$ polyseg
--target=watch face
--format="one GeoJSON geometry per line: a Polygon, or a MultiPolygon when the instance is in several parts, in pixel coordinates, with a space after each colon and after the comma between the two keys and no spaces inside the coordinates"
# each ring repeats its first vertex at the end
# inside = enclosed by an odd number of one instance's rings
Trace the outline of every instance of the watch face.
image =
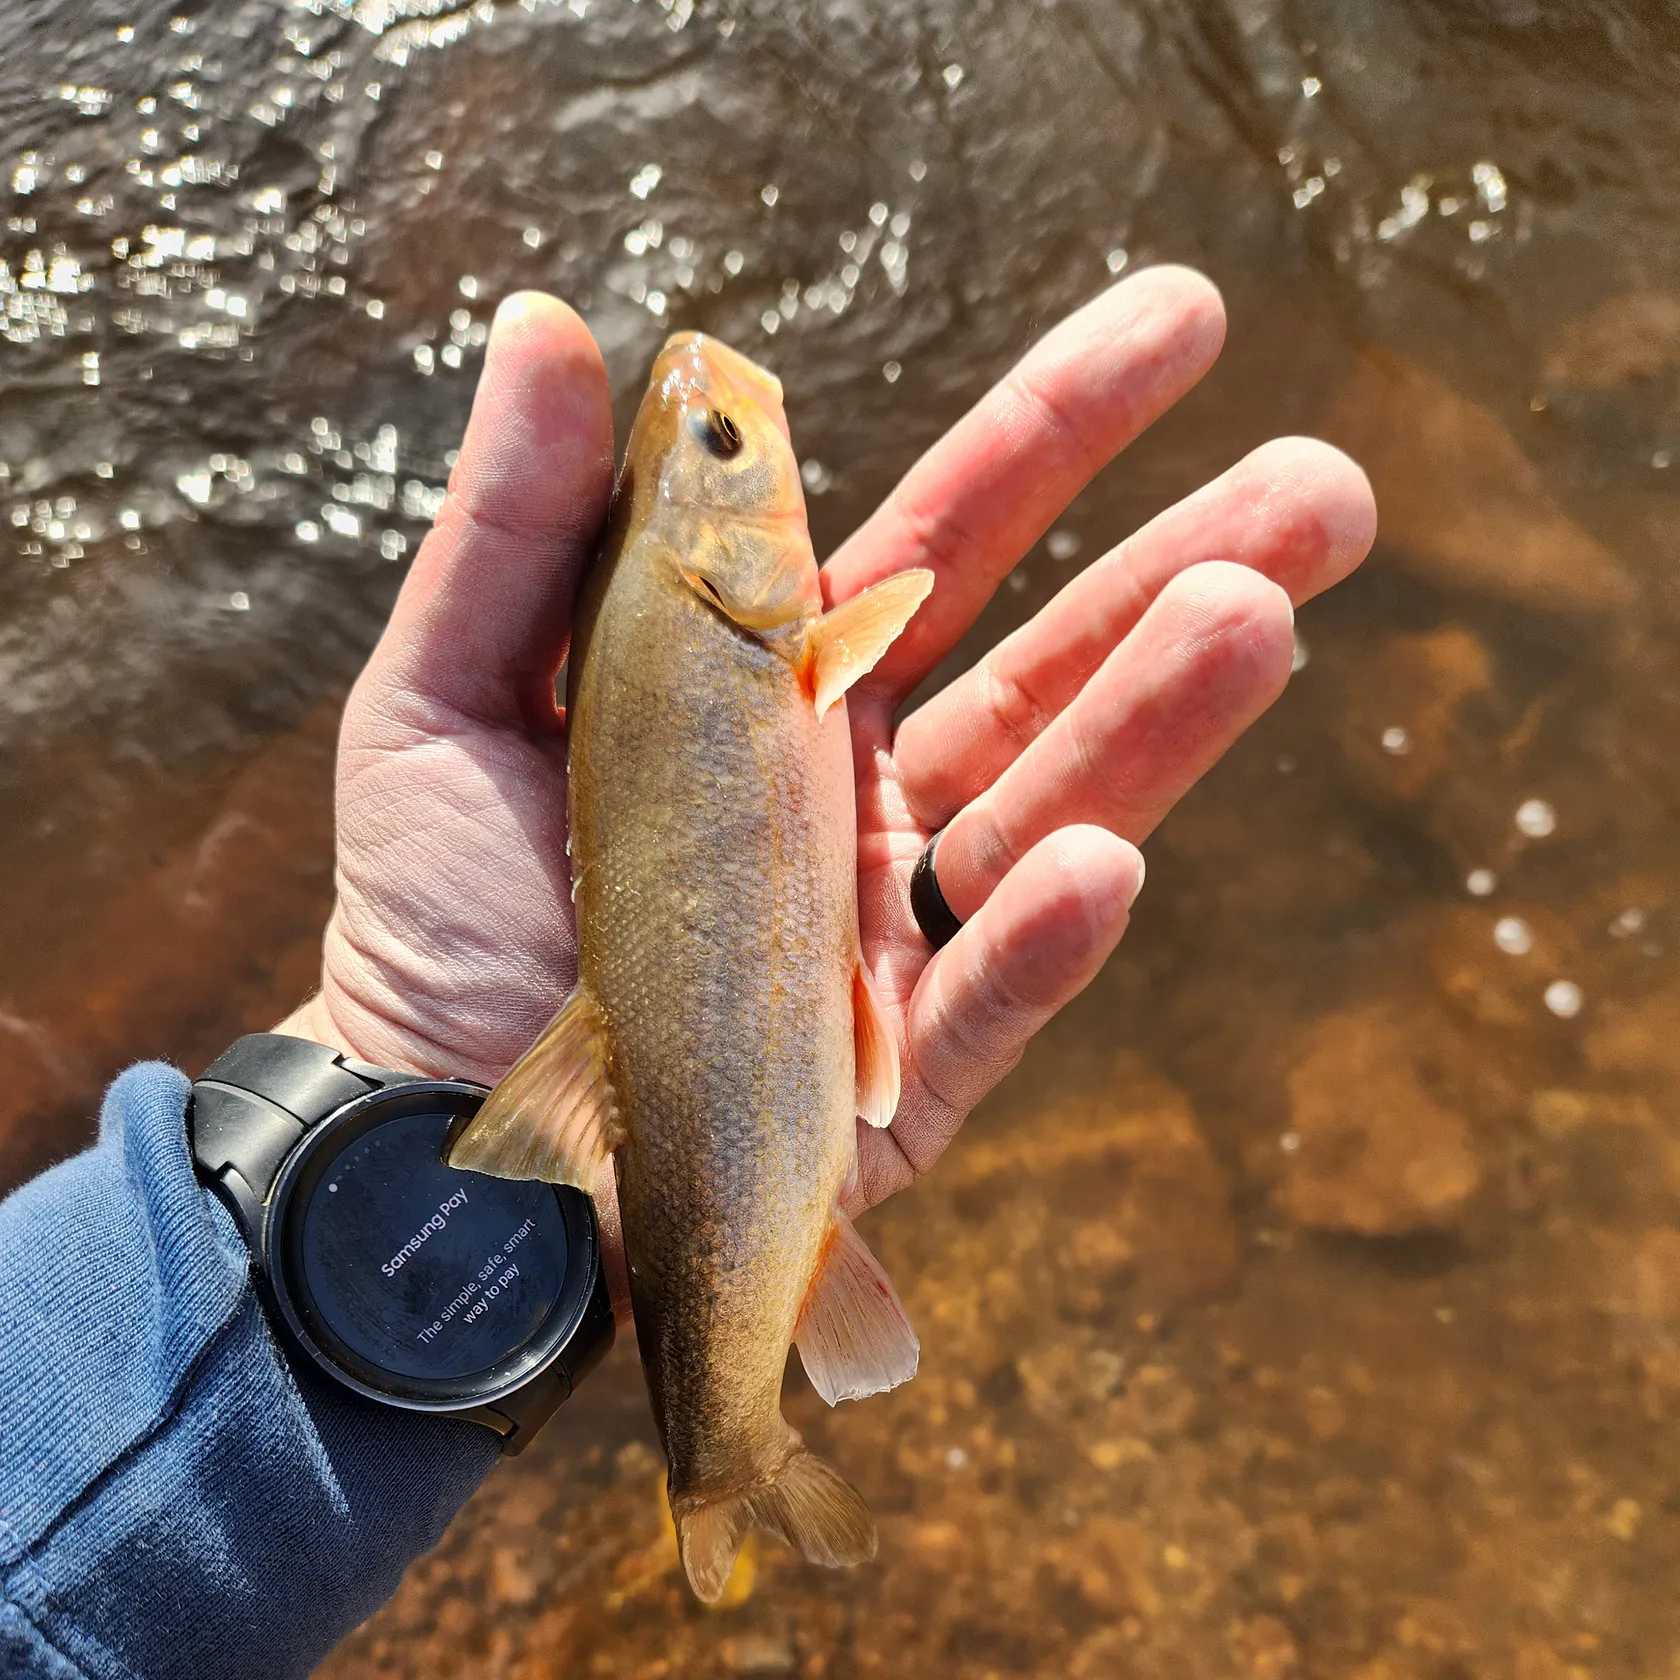
{"type": "Polygon", "coordinates": [[[384,1395],[443,1405],[475,1402],[518,1383],[565,1343],[592,1284],[596,1262],[592,1221],[581,1193],[544,1184],[505,1181],[448,1167],[441,1158],[451,1126],[482,1099],[476,1094],[449,1102],[400,1088],[322,1123],[282,1175],[271,1219],[281,1242],[269,1272],[287,1317],[315,1351],[346,1375],[384,1395]]]}

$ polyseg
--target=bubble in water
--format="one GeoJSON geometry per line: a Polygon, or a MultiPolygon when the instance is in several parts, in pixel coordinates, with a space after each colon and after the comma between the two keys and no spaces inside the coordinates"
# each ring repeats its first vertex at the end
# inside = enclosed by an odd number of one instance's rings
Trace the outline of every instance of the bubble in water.
{"type": "Polygon", "coordinates": [[[1497,877],[1491,869],[1483,867],[1474,869],[1467,876],[1465,882],[1466,889],[1473,897],[1489,897],[1497,888],[1497,877]]]}
{"type": "Polygon", "coordinates": [[[1514,819],[1516,827],[1526,836],[1532,838],[1544,838],[1552,834],[1556,826],[1556,815],[1552,806],[1543,799],[1532,798],[1520,805],[1514,819]]]}
{"type": "Polygon", "coordinates": [[[1129,260],[1128,252],[1123,248],[1116,247],[1107,254],[1106,263],[1109,272],[1114,275],[1118,275],[1124,271],[1128,264],[1129,260]]]}
{"type": "Polygon", "coordinates": [[[1315,97],[1321,91],[1322,83],[1318,77],[1309,76],[1302,79],[1301,88],[1303,97],[1310,99],[1315,97]]]}
{"type": "Polygon", "coordinates": [[[1544,1001],[1549,1011],[1561,1019],[1571,1019],[1578,1015],[1583,1005],[1583,995],[1580,987],[1573,982],[1560,979],[1551,983],[1545,990],[1544,1001]]]}
{"type": "Polygon", "coordinates": [[[1519,917],[1503,917],[1495,924],[1493,935],[1496,946],[1504,953],[1516,956],[1527,955],[1533,948],[1533,934],[1527,923],[1519,917]]]}
{"type": "Polygon", "coordinates": [[[961,65],[954,63],[945,67],[942,73],[942,77],[948,89],[955,90],[960,86],[964,78],[965,72],[961,65]]]}
{"type": "Polygon", "coordinates": [[[922,160],[918,159],[912,161],[907,169],[911,180],[918,183],[925,179],[927,168],[926,163],[922,160]]]}
{"type": "Polygon", "coordinates": [[[1381,745],[1385,752],[1395,756],[1404,756],[1411,751],[1412,741],[1408,731],[1403,726],[1392,726],[1384,730],[1381,739],[1381,745]]]}
{"type": "Polygon", "coordinates": [[[882,375],[886,382],[890,384],[896,383],[902,372],[901,364],[895,360],[889,360],[883,364],[882,375]]]}
{"type": "Polygon", "coordinates": [[[244,612],[249,611],[251,603],[248,594],[243,591],[233,591],[228,598],[228,609],[238,612],[244,612]]]}
{"type": "Polygon", "coordinates": [[[768,207],[773,207],[777,204],[779,197],[779,189],[774,183],[767,184],[761,189],[760,196],[764,204],[768,207]]]}
{"type": "Polygon", "coordinates": [[[632,194],[639,199],[645,200],[658,185],[662,177],[662,167],[656,163],[650,162],[643,165],[630,180],[629,189],[632,194]]]}
{"type": "Polygon", "coordinates": [[[825,464],[815,458],[807,458],[800,466],[800,475],[805,488],[813,494],[822,494],[832,488],[834,481],[833,476],[825,464]]]}
{"type": "Polygon", "coordinates": [[[743,253],[735,248],[727,252],[723,260],[723,267],[730,276],[738,276],[742,271],[745,259],[743,253]]]}
{"type": "Polygon", "coordinates": [[[778,331],[781,323],[780,312],[771,308],[763,312],[760,318],[761,327],[766,334],[773,335],[778,331]]]}
{"type": "Polygon", "coordinates": [[[1608,931],[1613,938],[1624,939],[1644,931],[1648,921],[1647,913],[1639,907],[1631,907],[1619,913],[1610,923],[1608,931]]]}
{"type": "Polygon", "coordinates": [[[952,1446],[945,1455],[947,1466],[954,1471],[960,1470],[967,1465],[967,1456],[965,1450],[959,1446],[952,1446]]]}
{"type": "Polygon", "coordinates": [[[540,229],[534,226],[529,226],[524,229],[523,238],[525,245],[533,249],[539,248],[542,242],[542,234],[540,229]]]}
{"type": "Polygon", "coordinates": [[[1058,562],[1064,562],[1072,559],[1079,551],[1082,545],[1081,539],[1078,534],[1070,530],[1058,529],[1050,533],[1046,540],[1046,549],[1051,559],[1058,562]]]}
{"type": "Polygon", "coordinates": [[[469,300],[477,298],[479,291],[479,283],[476,277],[471,275],[463,275],[458,282],[458,288],[461,295],[469,300]]]}
{"type": "Polygon", "coordinates": [[[313,543],[319,540],[321,534],[320,527],[313,520],[302,520],[295,525],[295,534],[299,541],[306,543],[313,543]]]}
{"type": "Polygon", "coordinates": [[[434,171],[442,170],[443,156],[442,151],[432,150],[425,154],[424,162],[428,168],[434,171]]]}

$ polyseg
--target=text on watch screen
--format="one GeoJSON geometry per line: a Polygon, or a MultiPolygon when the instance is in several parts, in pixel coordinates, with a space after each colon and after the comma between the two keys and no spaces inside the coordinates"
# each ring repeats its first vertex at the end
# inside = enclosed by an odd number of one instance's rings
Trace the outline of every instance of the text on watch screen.
{"type": "Polygon", "coordinates": [[[317,1315],[347,1347],[377,1367],[411,1378],[449,1380],[489,1370],[525,1343],[547,1317],[565,1279],[566,1239],[560,1207],[547,1185],[506,1181],[451,1169],[439,1159],[450,1116],[420,1113],[379,1125],[342,1151],[319,1180],[304,1215],[300,1241],[304,1278],[317,1315]]]}

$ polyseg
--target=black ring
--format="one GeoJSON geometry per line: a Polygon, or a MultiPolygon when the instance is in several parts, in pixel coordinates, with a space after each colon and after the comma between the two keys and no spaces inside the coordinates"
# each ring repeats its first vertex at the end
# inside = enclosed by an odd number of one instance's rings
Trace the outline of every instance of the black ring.
{"type": "Polygon", "coordinates": [[[923,850],[913,870],[910,885],[910,903],[918,925],[931,946],[937,950],[948,944],[963,924],[948,905],[937,879],[935,860],[937,846],[943,834],[943,829],[934,834],[923,850]]]}

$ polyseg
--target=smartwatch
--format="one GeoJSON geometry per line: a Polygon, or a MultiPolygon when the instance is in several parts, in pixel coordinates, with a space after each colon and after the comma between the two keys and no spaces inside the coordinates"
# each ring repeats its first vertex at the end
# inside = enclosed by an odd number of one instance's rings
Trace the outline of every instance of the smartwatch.
{"type": "Polygon", "coordinates": [[[460,1417],[493,1429],[508,1454],[520,1451],[613,1342],[614,1324],[592,1204],[577,1188],[499,1179],[445,1165],[446,1149],[489,1094],[484,1086],[453,1079],[425,1079],[372,1066],[307,1040],[274,1033],[239,1038],[192,1086],[187,1121],[197,1175],[227,1204],[249,1248],[258,1288],[277,1333],[328,1377],[374,1401],[404,1409],[460,1417]]]}

